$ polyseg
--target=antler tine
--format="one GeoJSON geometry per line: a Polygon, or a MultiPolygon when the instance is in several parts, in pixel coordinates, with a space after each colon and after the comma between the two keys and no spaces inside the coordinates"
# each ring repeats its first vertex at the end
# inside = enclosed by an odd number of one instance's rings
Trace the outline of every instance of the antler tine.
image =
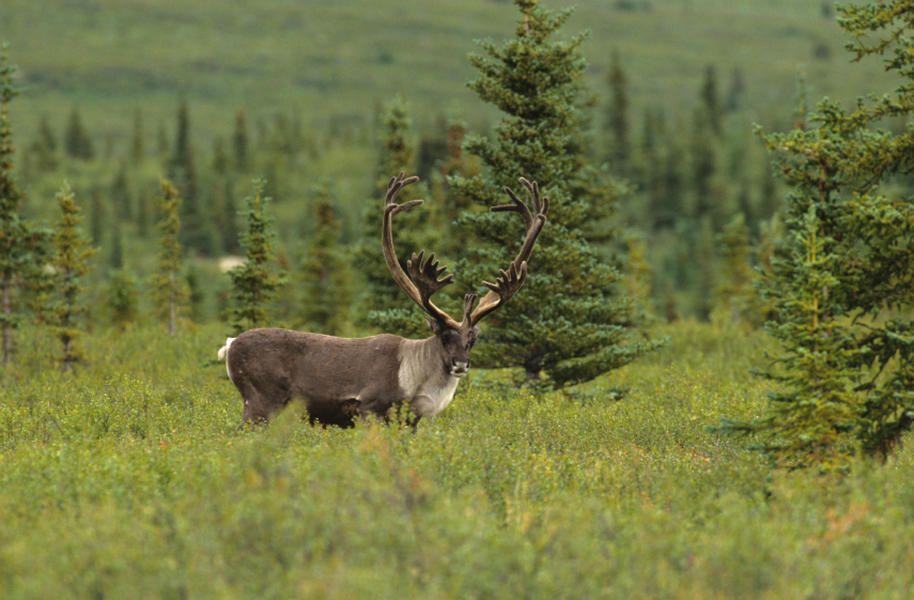
{"type": "Polygon", "coordinates": [[[453,283],[455,277],[447,272],[447,267],[441,265],[435,258],[433,253],[424,258],[424,250],[413,254],[407,262],[407,273],[417,288],[424,308],[429,309],[431,296],[447,285],[453,283]]]}
{"type": "Polygon", "coordinates": [[[464,300],[464,305],[463,316],[464,322],[470,322],[470,317],[474,306],[476,302],[477,296],[475,293],[466,293],[464,300]]]}
{"type": "Polygon", "coordinates": [[[507,269],[501,270],[494,283],[486,281],[482,282],[489,290],[469,317],[474,324],[508,301],[524,283],[527,273],[527,264],[536,241],[545,223],[549,204],[548,198],[541,197],[538,183],[522,177],[518,180],[527,190],[533,210],[519,198],[510,187],[503,188],[513,203],[491,207],[493,212],[510,211],[519,213],[524,220],[525,230],[525,237],[516,257],[512,260],[507,269]]]}
{"type": "Polygon", "coordinates": [[[409,210],[422,203],[423,199],[416,199],[400,204],[396,203],[396,197],[403,188],[419,180],[416,176],[406,177],[402,172],[390,180],[385,198],[385,207],[382,230],[382,248],[386,263],[394,280],[405,293],[431,317],[454,327],[460,326],[455,320],[431,301],[431,296],[443,287],[453,282],[453,275],[448,274],[443,277],[447,270],[434,259],[434,255],[430,255],[427,260],[423,260],[424,253],[414,254],[407,262],[408,275],[401,266],[396,254],[393,238],[393,217],[396,213],[409,210]]]}

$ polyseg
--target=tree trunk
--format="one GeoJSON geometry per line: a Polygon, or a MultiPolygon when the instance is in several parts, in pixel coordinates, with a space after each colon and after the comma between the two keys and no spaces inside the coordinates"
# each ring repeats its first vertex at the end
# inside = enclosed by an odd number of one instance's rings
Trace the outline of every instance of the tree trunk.
{"type": "MultiPolygon", "coordinates": [[[[8,321],[4,321],[2,335],[2,363],[4,367],[9,363],[12,350],[12,329],[11,325],[8,321]]],[[[9,277],[4,277],[2,284],[2,312],[5,317],[9,318],[12,313],[11,284],[9,277]]]]}

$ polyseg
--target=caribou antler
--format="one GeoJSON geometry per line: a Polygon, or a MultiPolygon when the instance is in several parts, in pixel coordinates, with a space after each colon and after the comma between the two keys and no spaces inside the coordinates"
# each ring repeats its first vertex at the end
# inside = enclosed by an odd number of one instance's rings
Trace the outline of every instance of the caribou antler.
{"type": "Polygon", "coordinates": [[[393,216],[399,212],[406,211],[422,203],[423,199],[416,199],[400,204],[396,204],[396,197],[403,188],[419,180],[417,176],[405,177],[402,172],[390,180],[385,199],[385,207],[382,231],[382,247],[386,263],[392,276],[401,289],[432,318],[454,328],[459,327],[459,323],[432,302],[431,297],[443,287],[453,282],[453,274],[446,274],[447,268],[440,265],[432,254],[425,260],[424,252],[414,253],[407,263],[408,275],[402,268],[397,257],[394,245],[392,229],[393,216]]]}
{"type": "Polygon", "coordinates": [[[530,200],[530,207],[522,201],[511,188],[505,186],[504,190],[511,199],[512,203],[491,207],[492,212],[510,211],[519,213],[523,217],[526,233],[523,243],[517,255],[505,270],[501,270],[494,283],[486,281],[482,282],[489,290],[476,307],[468,316],[470,323],[475,324],[509,300],[523,284],[527,274],[527,262],[532,252],[533,247],[545,223],[549,203],[548,198],[541,197],[538,184],[522,177],[518,180],[527,189],[530,200]]]}

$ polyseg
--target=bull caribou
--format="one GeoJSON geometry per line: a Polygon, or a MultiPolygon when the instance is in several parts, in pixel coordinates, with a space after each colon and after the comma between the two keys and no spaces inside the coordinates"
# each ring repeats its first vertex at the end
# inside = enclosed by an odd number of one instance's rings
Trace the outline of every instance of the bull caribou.
{"type": "Polygon", "coordinates": [[[517,212],[524,221],[525,235],[517,256],[492,282],[482,281],[489,291],[477,302],[477,295],[468,292],[464,299],[462,319],[458,321],[433,303],[432,296],[454,279],[432,254],[426,257],[423,250],[411,255],[404,270],[398,260],[393,239],[393,217],[424,202],[420,198],[397,204],[397,198],[402,189],[419,180],[401,173],[391,179],[386,192],[382,228],[382,249],[389,272],[404,293],[426,313],[433,335],[420,341],[386,333],[363,338],[347,338],[276,328],[254,328],[227,340],[217,355],[226,361],[228,375],[243,397],[243,422],[266,420],[295,398],[303,400],[312,423],[352,426],[355,418],[365,418],[371,415],[386,418],[391,408],[406,403],[412,412],[411,423],[414,428],[419,419],[439,414],[451,401],[461,378],[467,374],[470,364],[470,353],[479,332],[479,321],[505,304],[524,283],[533,247],[545,223],[549,200],[541,196],[538,184],[523,178],[519,180],[528,192],[529,206],[508,187],[504,188],[511,202],[490,210],[517,212]]]}

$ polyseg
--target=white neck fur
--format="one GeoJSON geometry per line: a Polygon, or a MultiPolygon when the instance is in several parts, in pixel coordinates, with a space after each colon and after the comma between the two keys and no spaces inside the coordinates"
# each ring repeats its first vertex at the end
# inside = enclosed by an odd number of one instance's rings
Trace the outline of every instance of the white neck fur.
{"type": "Polygon", "coordinates": [[[405,400],[410,404],[416,415],[423,417],[436,415],[449,405],[461,378],[446,372],[441,359],[440,342],[434,337],[423,340],[404,340],[399,349],[399,364],[398,381],[405,400]]]}

